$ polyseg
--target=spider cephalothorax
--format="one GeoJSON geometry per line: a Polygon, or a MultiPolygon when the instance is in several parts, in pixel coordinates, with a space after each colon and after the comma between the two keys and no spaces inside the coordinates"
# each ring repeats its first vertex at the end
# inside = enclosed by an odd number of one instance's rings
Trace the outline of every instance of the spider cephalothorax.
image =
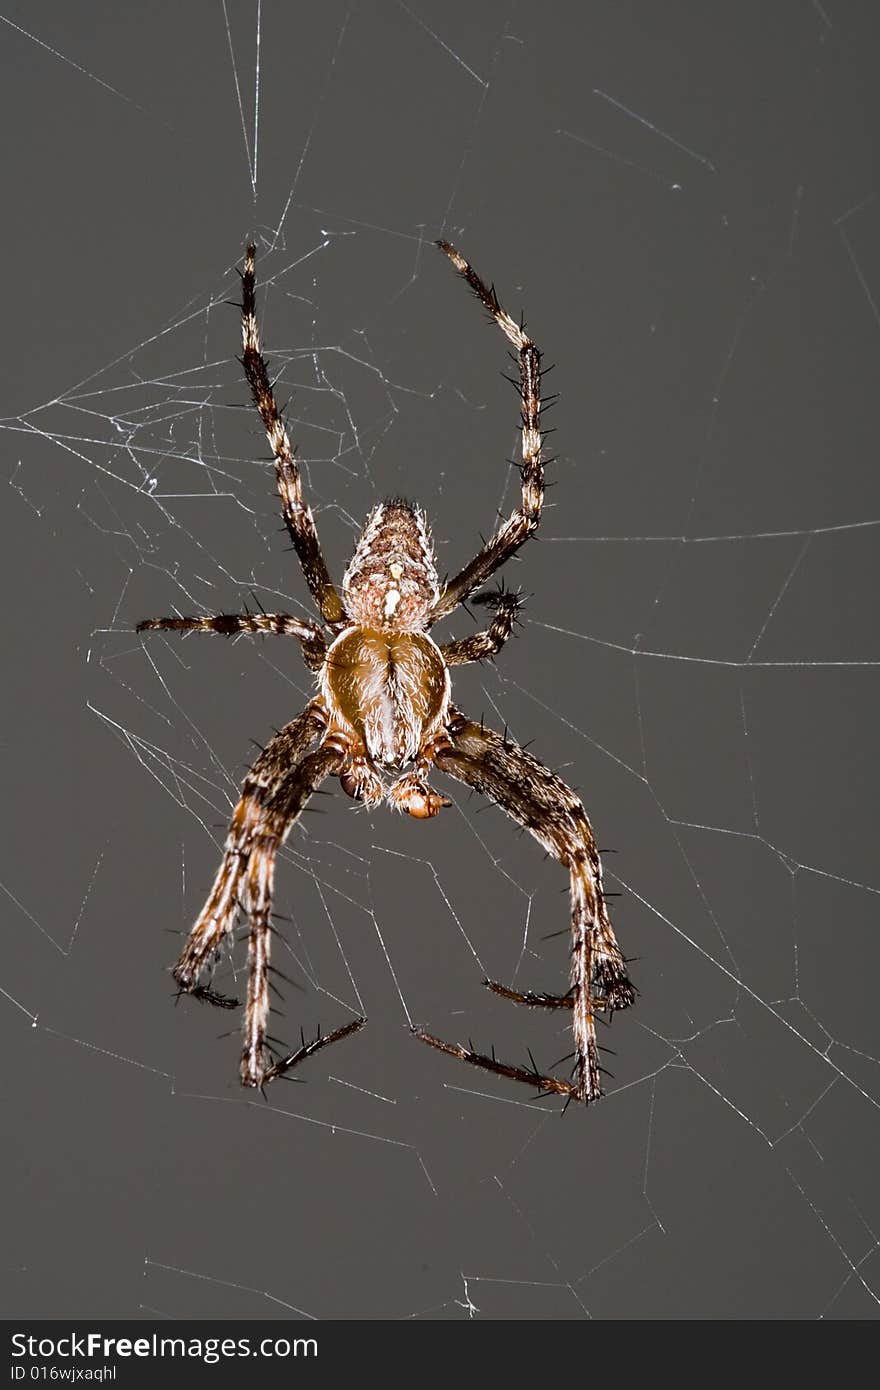
{"type": "Polygon", "coordinates": [[[423,820],[452,804],[428,785],[432,767],[486,794],[569,869],[571,896],[571,988],[563,995],[520,991],[486,980],[494,993],[529,1006],[570,1011],[575,1045],[572,1080],[543,1075],[534,1067],[517,1067],[414,1028],[417,1038],[464,1061],[536,1087],[538,1092],[591,1102],[601,1094],[595,1015],[629,1006],[635,994],[609,920],[599,855],[582,802],[561,780],[511,740],[467,719],[451,702],[449,667],[494,656],[508,640],[517,617],[519,596],[504,589],[474,594],[539,526],[544,490],[541,439],[540,352],[464,258],[447,241],[438,243],[513,345],[519,372],[522,424],[522,502],[462,570],[441,586],[426,518],[419,508],[399,498],[383,502],[370,512],[338,593],[330,576],[260,349],[255,306],[255,247],[248,247],[242,281],[243,366],[275,457],[276,478],[285,521],[323,624],[282,613],[160,618],[139,622],[138,629],[293,635],[299,641],[305,661],[317,677],[318,692],[303,712],[273,738],[251,768],[232,818],[219,871],[173,973],[180,989],[220,1006],[235,1005],[211,988],[211,973],[242,909],[249,915],[248,987],[241,1066],[242,1084],[262,1087],[320,1049],[362,1028],[366,1019],[357,1019],[283,1056],[267,1038],[272,902],[276,853],[320,782],[335,775],[348,795],[374,807],[382,801],[423,820]],[[470,598],[491,608],[490,626],[466,638],[437,644],[427,630],[470,598]]]}

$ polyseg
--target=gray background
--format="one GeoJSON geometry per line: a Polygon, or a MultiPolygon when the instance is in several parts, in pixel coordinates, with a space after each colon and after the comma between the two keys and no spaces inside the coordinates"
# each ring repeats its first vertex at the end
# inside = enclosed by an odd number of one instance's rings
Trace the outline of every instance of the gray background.
{"type": "Polygon", "coordinates": [[[3,590],[5,596],[3,914],[3,1311],[7,1316],[486,1317],[876,1316],[879,1296],[876,763],[880,202],[875,195],[877,10],[855,0],[760,3],[279,3],[173,4],[59,3],[9,3],[1,26],[4,151],[3,590]],[[367,508],[388,492],[417,496],[432,514],[442,568],[461,564],[515,493],[516,399],[500,377],[505,347],[429,242],[453,236],[557,363],[553,490],[541,534],[507,575],[532,595],[524,633],[492,666],[459,672],[455,691],[464,708],[510,730],[581,788],[607,856],[619,935],[641,993],[637,1008],[613,1021],[608,1098],[592,1110],[568,1109],[418,1046],[406,1021],[547,1067],[569,1047],[564,1026],[486,995],[482,974],[552,990],[566,979],[564,875],[498,813],[463,795],[434,823],[359,813],[336,789],[292,837],[279,878],[280,964],[294,979],[277,1033],[338,1025],[363,1006],[370,1027],[256,1101],[238,1088],[236,1018],[174,998],[167,970],[213,876],[225,822],[254,745],[303,706],[311,687],[293,642],[135,639],[136,619],[172,611],[232,611],[251,601],[304,613],[307,596],[280,526],[265,449],[239,374],[235,268],[248,234],[259,239],[262,319],[331,563],[339,573],[367,508]]]}

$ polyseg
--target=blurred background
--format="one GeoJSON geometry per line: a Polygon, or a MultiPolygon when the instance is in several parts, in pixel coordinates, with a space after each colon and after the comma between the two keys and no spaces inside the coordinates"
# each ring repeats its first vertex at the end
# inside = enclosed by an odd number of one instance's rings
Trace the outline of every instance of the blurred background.
{"type": "MultiPolygon", "coordinates": [[[[876,10],[866,3],[484,3],[110,3],[33,0],[2,15],[5,320],[0,446],[5,606],[2,1000],[5,1316],[387,1318],[876,1317],[880,1290],[878,1147],[877,591],[880,207],[876,194],[876,10]],[[287,1042],[365,1012],[369,1027],[255,1098],[237,1086],[238,1017],[175,998],[168,971],[215,872],[227,820],[255,746],[304,706],[312,687],[295,642],[133,634],[140,617],[253,607],[308,613],[308,595],[281,525],[267,448],[240,374],[237,270],[247,238],[257,240],[262,331],[331,565],[339,576],[369,507],[391,493],[417,498],[432,517],[441,570],[458,568],[517,497],[517,399],[503,379],[505,344],[431,243],[454,239],[555,364],[550,504],[539,535],[504,574],[530,596],[522,632],[495,663],[455,673],[461,707],[510,732],[581,791],[605,855],[616,928],[641,996],[610,1028],[607,1097],[590,1110],[561,1105],[418,1045],[408,1024],[547,1068],[571,1048],[565,1023],[488,995],[484,975],[538,991],[566,986],[566,875],[500,813],[436,776],[456,805],[431,823],[360,811],[336,787],[292,834],[279,870],[277,964],[290,977],[273,1031],[287,1042]]],[[[216,979],[240,994],[244,945],[216,979]]],[[[461,611],[441,635],[472,630],[461,611]]]]}

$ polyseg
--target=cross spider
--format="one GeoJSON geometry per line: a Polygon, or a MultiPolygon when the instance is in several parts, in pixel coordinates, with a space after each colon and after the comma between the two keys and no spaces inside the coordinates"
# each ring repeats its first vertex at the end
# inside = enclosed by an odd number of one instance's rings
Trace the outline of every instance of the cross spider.
{"type": "Polygon", "coordinates": [[[288,435],[279,413],[260,345],[255,302],[255,246],[247,246],[242,282],[243,369],[271,445],[284,520],[323,624],[281,613],[147,619],[136,628],[222,633],[272,633],[296,637],[319,690],[301,714],[279,731],[250,768],[232,818],[220,869],[173,972],[180,990],[222,1007],[237,1005],[211,988],[211,971],[243,908],[249,916],[248,979],[240,1073],[242,1085],[261,1088],[319,1050],[361,1029],[362,1016],[284,1056],[268,1040],[271,913],[276,854],[312,795],[327,777],[337,776],[346,794],[373,807],[382,802],[418,818],[431,818],[451,803],[427,784],[432,766],[490,797],[569,870],[571,898],[571,988],[563,995],[517,991],[487,979],[486,986],[504,998],[533,1007],[571,1011],[575,1047],[571,1081],[541,1074],[535,1065],[519,1068],[413,1028],[416,1038],[454,1057],[548,1093],[590,1103],[602,1094],[594,1014],[628,1007],[636,996],[608,917],[599,853],[582,802],[559,778],[513,741],[469,719],[451,703],[449,668],[495,655],[511,636],[520,598],[503,588],[474,597],[493,613],[487,629],[437,645],[427,630],[454,611],[521,547],[539,525],[543,499],[541,352],[459,252],[445,240],[437,243],[509,340],[518,364],[522,427],[522,502],[462,570],[441,585],[424,512],[400,498],[382,502],[368,516],[338,593],[331,580],[288,435]]]}

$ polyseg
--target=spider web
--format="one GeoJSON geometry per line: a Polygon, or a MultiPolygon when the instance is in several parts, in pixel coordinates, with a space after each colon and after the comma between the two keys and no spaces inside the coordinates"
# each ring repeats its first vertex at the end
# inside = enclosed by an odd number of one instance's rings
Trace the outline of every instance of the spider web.
{"type": "MultiPolygon", "coordinates": [[[[875,101],[861,56],[871,23],[854,8],[784,7],[775,17],[741,4],[707,25],[700,5],[561,7],[549,32],[525,6],[225,4],[128,15],[91,41],[61,7],[33,5],[2,17],[35,124],[22,159],[58,168],[48,192],[10,164],[25,216],[9,320],[20,328],[4,408],[9,675],[6,966],[2,987],[15,1210],[7,1260],[7,1307],[33,1315],[316,1317],[876,1316],[880,1300],[878,1137],[876,758],[876,403],[880,271],[868,135],[875,101]],[[230,810],[254,748],[307,702],[312,684],[293,642],[133,634],[138,618],[175,612],[310,611],[274,498],[272,466],[237,364],[236,269],[247,234],[256,236],[263,336],[332,571],[339,576],[367,510],[389,493],[417,497],[432,517],[441,569],[461,565],[516,495],[516,401],[500,377],[504,346],[430,244],[441,233],[457,241],[556,363],[558,456],[542,531],[504,575],[531,595],[522,634],[494,664],[455,672],[456,702],[522,741],[580,790],[603,847],[617,930],[641,997],[603,1033],[611,1076],[599,1107],[569,1109],[416,1046],[409,1024],[547,1069],[571,1048],[565,1026],[487,995],[482,978],[555,991],[566,982],[566,875],[499,813],[444,782],[456,806],[426,825],[319,795],[280,859],[276,961],[287,977],[273,1029],[288,1044],[365,1012],[370,1026],[256,1101],[237,1087],[238,1018],[173,998],[167,971],[212,879],[230,810]]],[[[217,984],[241,995],[245,948],[239,945],[217,984]]],[[[471,630],[459,612],[443,635],[471,630]]]]}

